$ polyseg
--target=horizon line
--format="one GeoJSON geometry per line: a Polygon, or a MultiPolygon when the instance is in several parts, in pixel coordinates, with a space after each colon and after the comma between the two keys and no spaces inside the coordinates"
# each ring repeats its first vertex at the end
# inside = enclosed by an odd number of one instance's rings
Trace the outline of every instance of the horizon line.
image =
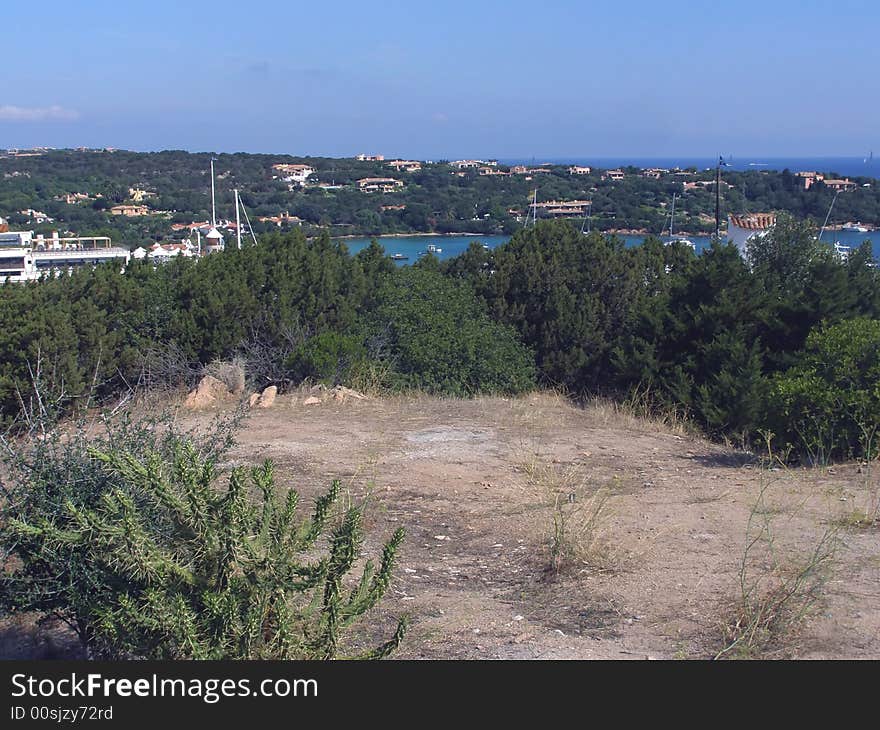
{"type": "MultiPolygon", "coordinates": [[[[744,159],[755,160],[824,159],[865,159],[865,155],[843,154],[784,154],[762,155],[752,153],[733,155],[694,153],[640,154],[635,153],[567,154],[554,154],[544,155],[532,153],[528,154],[511,154],[470,156],[466,155],[457,155],[407,156],[423,162],[431,157],[435,160],[480,159],[493,160],[548,160],[593,159],[597,160],[616,159],[714,159],[719,156],[736,161],[744,159]]],[[[384,154],[380,152],[356,153],[352,154],[340,153],[302,153],[275,151],[270,152],[240,150],[200,150],[174,147],[143,149],[137,149],[108,145],[97,147],[84,145],[68,146],[33,145],[26,147],[5,147],[3,151],[22,151],[41,150],[64,151],[93,150],[108,150],[143,154],[173,152],[181,152],[195,155],[218,154],[239,154],[336,159],[353,159],[359,154],[384,154]]],[[[407,155],[390,155],[385,155],[386,160],[403,158],[407,155]]]]}

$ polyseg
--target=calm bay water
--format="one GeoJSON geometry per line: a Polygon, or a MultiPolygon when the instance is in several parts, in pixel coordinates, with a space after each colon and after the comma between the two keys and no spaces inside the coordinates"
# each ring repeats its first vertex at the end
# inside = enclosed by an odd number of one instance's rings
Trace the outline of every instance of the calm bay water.
{"type": "MultiPolygon", "coordinates": [[[[442,260],[452,258],[465,252],[473,241],[477,241],[491,248],[499,246],[507,242],[511,237],[500,235],[477,236],[457,235],[446,235],[442,236],[409,236],[405,237],[381,236],[375,238],[389,255],[400,253],[409,259],[397,261],[398,265],[411,264],[418,260],[419,255],[427,249],[428,245],[433,245],[442,250],[435,255],[442,260]]],[[[849,246],[854,250],[865,240],[871,240],[875,258],[880,260],[880,231],[866,233],[835,231],[826,231],[822,240],[830,244],[836,241],[849,246]]],[[[369,245],[371,238],[344,239],[344,241],[353,255],[369,245]]],[[[689,236],[699,252],[710,245],[710,238],[706,236],[689,236]]],[[[646,237],[627,235],[622,237],[627,246],[640,245],[646,237]]]]}
{"type": "MultiPolygon", "coordinates": [[[[400,265],[411,264],[418,260],[420,254],[426,251],[429,245],[433,245],[442,250],[435,254],[441,260],[449,259],[464,253],[474,240],[493,248],[499,246],[507,242],[511,237],[500,235],[477,236],[457,235],[443,235],[441,236],[407,236],[403,237],[389,236],[380,236],[375,238],[389,255],[400,254],[407,256],[407,260],[396,261],[400,265]]],[[[353,255],[368,246],[372,239],[368,237],[342,240],[353,255]]]]}

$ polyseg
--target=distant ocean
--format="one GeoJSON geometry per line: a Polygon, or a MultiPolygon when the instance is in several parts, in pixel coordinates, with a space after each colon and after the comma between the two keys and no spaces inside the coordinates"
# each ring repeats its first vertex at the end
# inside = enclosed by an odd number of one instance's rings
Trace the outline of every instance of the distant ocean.
{"type": "MultiPolygon", "coordinates": [[[[768,170],[813,171],[837,174],[843,176],[880,178],[880,158],[872,159],[867,154],[863,157],[796,157],[774,158],[726,156],[724,158],[730,169],[741,171],[756,170],[768,170]]],[[[719,158],[691,157],[591,157],[545,158],[533,158],[499,159],[500,163],[506,165],[539,165],[543,163],[549,163],[557,165],[576,165],[593,166],[606,169],[628,166],[643,168],[657,167],[666,169],[695,167],[699,170],[716,167],[719,158]]]]}

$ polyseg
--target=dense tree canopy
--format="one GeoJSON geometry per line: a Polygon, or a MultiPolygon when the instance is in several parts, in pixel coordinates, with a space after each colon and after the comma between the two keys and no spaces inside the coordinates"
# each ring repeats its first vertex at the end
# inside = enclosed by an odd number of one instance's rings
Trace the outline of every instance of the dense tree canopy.
{"type": "Polygon", "coordinates": [[[492,252],[475,243],[465,254],[443,263],[428,255],[411,267],[396,268],[377,244],[354,256],[326,234],[310,240],[301,233],[267,235],[260,244],[195,260],[177,259],[164,267],[136,261],[123,273],[109,266],[33,283],[0,287],[0,410],[7,421],[29,406],[34,378],[51,397],[75,405],[113,395],[136,382],[191,385],[201,366],[218,359],[244,358],[252,386],[297,384],[304,378],[336,383],[368,382],[380,388],[416,388],[443,394],[516,393],[540,384],[562,387],[572,394],[602,393],[621,398],[637,390],[656,407],[684,410],[710,434],[749,439],[769,425],[792,445],[797,433],[780,427],[771,392],[779,389],[778,375],[814,365],[816,331],[854,320],[880,321],[880,277],[867,246],[843,259],[815,239],[815,229],[782,216],[774,231],[753,243],[745,260],[732,245],[717,243],[698,257],[688,247],[654,239],[630,249],[619,240],[560,221],[529,227],[492,252]]]}

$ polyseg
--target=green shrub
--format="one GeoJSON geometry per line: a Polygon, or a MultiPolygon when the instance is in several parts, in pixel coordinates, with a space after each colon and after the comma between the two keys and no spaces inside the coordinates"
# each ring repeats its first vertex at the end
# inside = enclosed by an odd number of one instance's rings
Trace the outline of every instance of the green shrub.
{"type": "Polygon", "coordinates": [[[363,646],[369,638],[341,644],[345,629],[379,602],[387,588],[403,531],[398,530],[384,547],[379,567],[367,560],[357,581],[345,581],[360,553],[362,509],[354,506],[335,520],[334,507],[341,493],[338,481],[317,501],[311,518],[297,518],[298,493],[278,493],[271,462],[250,470],[234,469],[224,490],[216,487],[216,464],[227,440],[197,439],[173,432],[151,437],[152,429],[137,425],[123,429],[110,425],[109,435],[89,445],[82,437],[39,439],[11,464],[14,481],[8,484],[0,522],[0,542],[13,567],[0,578],[0,604],[6,612],[25,611],[61,618],[76,632],[89,657],[109,659],[330,659],[342,653],[361,658],[378,658],[388,654],[400,643],[406,626],[400,621],[391,639],[371,649],[363,646]]]}
{"type": "Polygon", "coordinates": [[[776,436],[778,446],[792,446],[816,463],[832,459],[858,457],[873,458],[877,453],[876,435],[880,420],[880,321],[860,318],[850,320],[811,332],[797,364],[774,378],[767,406],[766,424],[776,436]]]}
{"type": "Polygon", "coordinates": [[[466,284],[448,280],[433,270],[406,268],[388,278],[378,293],[378,305],[371,322],[368,343],[375,358],[389,365],[393,382],[400,387],[419,388],[437,394],[468,396],[479,393],[515,394],[532,389],[535,384],[535,369],[532,354],[519,341],[514,330],[510,327],[491,321],[470,287],[466,284]]]}

